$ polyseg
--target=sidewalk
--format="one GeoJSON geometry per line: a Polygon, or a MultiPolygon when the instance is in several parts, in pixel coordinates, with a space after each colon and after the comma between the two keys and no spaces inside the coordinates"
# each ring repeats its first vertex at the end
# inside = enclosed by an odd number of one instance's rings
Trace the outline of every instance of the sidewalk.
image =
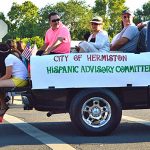
{"type": "Polygon", "coordinates": [[[12,105],[12,100],[10,100],[8,105],[10,109],[13,108],[23,108],[24,106],[24,104],[22,102],[21,96],[20,95],[14,96],[14,100],[12,105]]]}
{"type": "MultiPolygon", "coordinates": [[[[23,104],[22,101],[21,96],[19,95],[15,96],[14,95],[14,99],[13,104],[16,105],[22,105],[23,104]]],[[[9,103],[12,105],[12,101],[11,99],[9,103]]]]}

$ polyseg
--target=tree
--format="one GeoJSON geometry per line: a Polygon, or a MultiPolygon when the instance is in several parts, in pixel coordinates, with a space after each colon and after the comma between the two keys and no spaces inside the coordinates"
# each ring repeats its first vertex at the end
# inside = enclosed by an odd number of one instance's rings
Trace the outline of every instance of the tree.
{"type": "Polygon", "coordinates": [[[43,26],[48,28],[49,24],[47,21],[48,20],[47,17],[48,16],[47,12],[55,11],[59,13],[61,17],[62,22],[70,28],[71,35],[73,40],[78,39],[78,40],[80,39],[81,41],[83,33],[90,29],[89,23],[92,17],[92,11],[87,5],[86,7],[85,1],[71,0],[70,0],[66,3],[64,2],[60,2],[55,5],[46,6],[45,8],[41,9],[40,13],[42,16],[41,15],[42,20],[40,21],[42,24],[46,24],[46,26],[43,26]]]}
{"type": "Polygon", "coordinates": [[[42,37],[46,36],[45,35],[46,30],[49,28],[49,24],[48,15],[49,12],[56,11],[54,9],[54,5],[53,4],[51,5],[47,5],[43,8],[40,10],[39,9],[39,14],[40,18],[39,16],[39,21],[38,25],[40,30],[39,31],[39,35],[42,37]]]}
{"type": "Polygon", "coordinates": [[[0,13],[0,20],[1,18],[4,22],[5,21],[5,17],[3,13],[1,11],[0,13]]]}
{"type": "Polygon", "coordinates": [[[138,23],[142,21],[145,21],[150,20],[150,1],[148,2],[144,4],[143,3],[142,9],[137,9],[135,12],[135,22],[138,23]]]}
{"type": "Polygon", "coordinates": [[[104,29],[109,32],[108,33],[111,39],[116,33],[118,33],[120,31],[122,26],[121,25],[121,12],[125,9],[127,9],[127,7],[125,7],[125,0],[112,0],[114,1],[110,0],[95,0],[95,7],[93,7],[93,11],[95,15],[100,15],[104,20],[104,29]]]}
{"type": "Polygon", "coordinates": [[[25,1],[24,3],[20,5],[14,2],[12,5],[11,9],[8,14],[9,18],[9,19],[11,22],[10,32],[15,38],[16,36],[21,38],[26,37],[30,37],[38,35],[38,29],[37,22],[38,24],[39,15],[38,11],[39,11],[38,7],[34,5],[31,1],[25,1]]]}

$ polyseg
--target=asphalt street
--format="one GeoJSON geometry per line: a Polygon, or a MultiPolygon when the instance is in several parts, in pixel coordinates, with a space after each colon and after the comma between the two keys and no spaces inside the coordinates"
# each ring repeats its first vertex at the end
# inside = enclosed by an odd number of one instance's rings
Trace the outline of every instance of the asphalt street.
{"type": "Polygon", "coordinates": [[[82,135],[72,124],[70,120],[69,114],[62,114],[52,115],[49,119],[46,115],[46,112],[41,112],[34,110],[27,111],[23,110],[23,106],[19,100],[16,100],[14,105],[13,103],[5,116],[2,124],[0,124],[0,150],[22,150],[26,149],[31,150],[47,150],[52,149],[65,150],[69,149],[69,150],[73,149],[80,150],[112,150],[118,149],[125,150],[150,150],[150,110],[129,110],[123,111],[123,116],[120,124],[116,130],[110,135],[106,136],[94,136],[96,137],[86,136],[82,135]]]}

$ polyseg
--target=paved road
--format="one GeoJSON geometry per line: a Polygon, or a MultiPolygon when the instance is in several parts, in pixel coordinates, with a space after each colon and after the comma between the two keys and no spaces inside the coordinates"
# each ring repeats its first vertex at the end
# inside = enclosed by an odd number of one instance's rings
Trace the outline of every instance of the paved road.
{"type": "Polygon", "coordinates": [[[150,150],[150,110],[137,110],[123,111],[123,118],[119,126],[111,135],[107,136],[99,137],[101,136],[95,137],[88,137],[84,136],[77,130],[71,125],[70,119],[68,114],[54,115],[49,118],[47,117],[45,112],[39,112],[34,110],[30,111],[25,111],[22,109],[22,105],[13,105],[11,109],[9,109],[5,118],[4,122],[0,126],[0,150],[31,150],[47,150],[51,149],[68,150],[74,149],[81,150],[98,150],[96,149],[105,150],[113,150],[117,149],[126,150],[150,150]]]}

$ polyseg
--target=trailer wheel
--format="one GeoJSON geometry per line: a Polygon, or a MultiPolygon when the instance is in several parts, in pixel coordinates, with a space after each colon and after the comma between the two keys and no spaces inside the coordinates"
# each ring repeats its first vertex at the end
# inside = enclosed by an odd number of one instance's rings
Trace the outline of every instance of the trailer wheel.
{"type": "Polygon", "coordinates": [[[110,91],[105,89],[85,89],[87,90],[83,90],[76,95],[73,99],[70,106],[70,117],[72,122],[80,131],[86,135],[105,135],[109,134],[117,127],[120,122],[122,114],[122,107],[120,102],[116,96],[110,91]]]}

